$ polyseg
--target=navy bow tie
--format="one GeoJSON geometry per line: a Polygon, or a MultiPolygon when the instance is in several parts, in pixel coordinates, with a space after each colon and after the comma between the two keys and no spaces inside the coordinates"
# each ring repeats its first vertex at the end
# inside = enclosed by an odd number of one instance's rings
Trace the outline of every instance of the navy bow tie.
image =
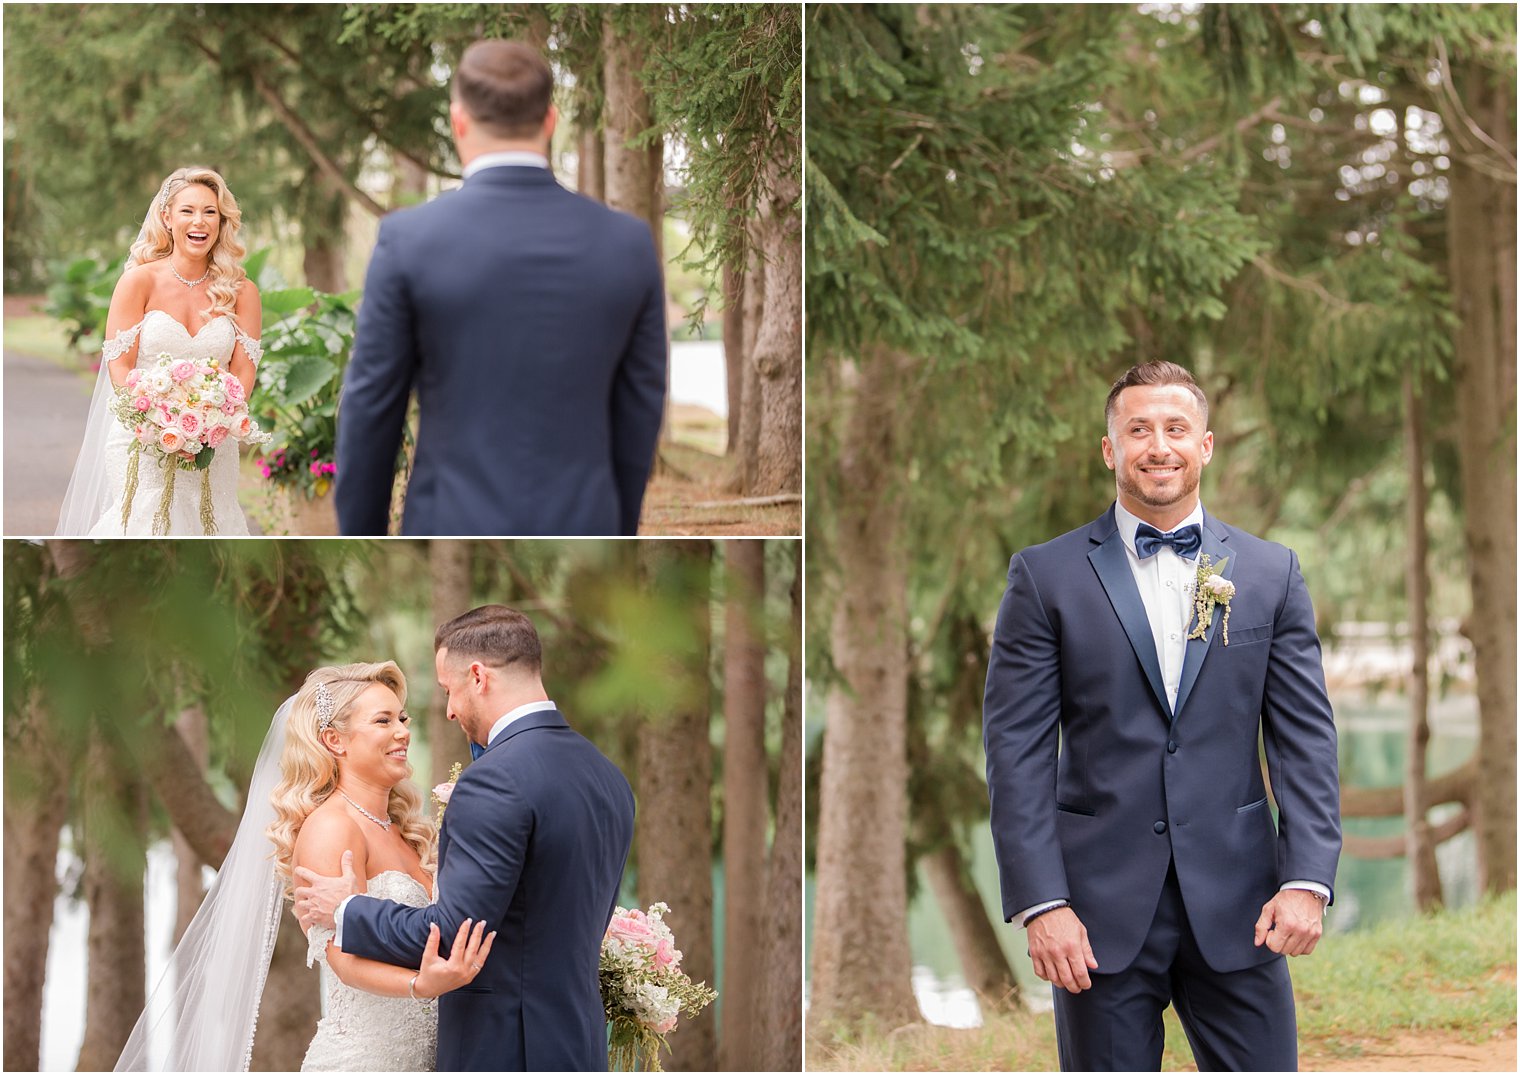
{"type": "Polygon", "coordinates": [[[1197,524],[1191,524],[1164,534],[1155,527],[1142,522],[1138,527],[1135,539],[1135,547],[1140,559],[1152,557],[1164,546],[1170,546],[1177,555],[1184,558],[1190,558],[1198,552],[1201,546],[1201,527],[1197,524]]]}
{"type": "Polygon", "coordinates": [[[472,741],[469,744],[472,760],[477,760],[484,754],[485,748],[472,741]]]}

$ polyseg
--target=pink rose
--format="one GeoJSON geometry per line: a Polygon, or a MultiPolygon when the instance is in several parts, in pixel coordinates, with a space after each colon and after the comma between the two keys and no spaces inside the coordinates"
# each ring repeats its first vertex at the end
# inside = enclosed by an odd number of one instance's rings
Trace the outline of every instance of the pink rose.
{"type": "Polygon", "coordinates": [[[246,413],[239,416],[233,426],[233,434],[239,438],[244,438],[250,435],[253,429],[253,424],[251,419],[246,413]]]}
{"type": "Polygon", "coordinates": [[[674,948],[673,943],[668,939],[662,938],[657,943],[654,954],[654,961],[659,968],[678,967],[683,954],[674,948]]]}
{"type": "Polygon", "coordinates": [[[160,449],[168,455],[182,450],[186,443],[184,435],[173,427],[163,429],[159,434],[157,442],[160,449]]]}
{"type": "Polygon", "coordinates": [[[432,791],[433,796],[441,803],[446,805],[449,801],[455,786],[455,782],[446,782],[435,786],[432,791]]]}
{"type": "Polygon", "coordinates": [[[228,435],[229,432],[227,428],[222,426],[212,426],[207,438],[207,443],[210,448],[214,449],[218,448],[228,435]]]}
{"type": "Polygon", "coordinates": [[[237,403],[229,399],[221,405],[221,412],[229,417],[237,415],[239,409],[237,403]]]}
{"type": "Polygon", "coordinates": [[[125,385],[130,388],[135,387],[141,378],[141,374],[139,370],[135,368],[128,372],[125,381],[125,385]]]}
{"type": "Polygon", "coordinates": [[[641,910],[633,910],[621,915],[614,916],[608,925],[607,936],[627,945],[649,948],[654,947],[654,937],[646,917],[641,910]]]}
{"type": "Polygon", "coordinates": [[[178,421],[179,428],[189,437],[195,437],[200,433],[202,426],[201,418],[195,413],[188,411],[180,415],[178,421]]]}
{"type": "Polygon", "coordinates": [[[654,1026],[655,1032],[659,1034],[667,1034],[675,1029],[678,1019],[678,1015],[671,1015],[654,1026]]]}
{"type": "Polygon", "coordinates": [[[152,404],[147,396],[139,396],[133,402],[134,409],[145,414],[151,408],[152,404]]]}
{"type": "Polygon", "coordinates": [[[195,376],[197,372],[196,363],[186,360],[182,360],[172,363],[169,373],[175,382],[182,383],[195,376]]]}
{"type": "Polygon", "coordinates": [[[245,392],[241,383],[237,378],[229,376],[226,380],[225,388],[229,398],[236,402],[243,402],[245,399],[245,392]]]}

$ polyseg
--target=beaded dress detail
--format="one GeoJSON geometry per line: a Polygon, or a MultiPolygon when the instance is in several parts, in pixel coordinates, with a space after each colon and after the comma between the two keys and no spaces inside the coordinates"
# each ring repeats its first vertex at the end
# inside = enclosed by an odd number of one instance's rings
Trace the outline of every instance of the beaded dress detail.
{"type": "MultiPolygon", "coordinates": [[[[225,367],[239,341],[255,366],[263,355],[258,341],[242,334],[231,319],[223,315],[213,319],[192,335],[173,315],[153,309],[136,325],[117,334],[103,346],[103,360],[110,362],[128,350],[134,338],[139,340],[139,362],[165,352],[175,358],[215,358],[225,367]]],[[[138,485],[127,526],[122,526],[122,510],[126,487],[129,450],[134,440],[129,429],[111,418],[104,449],[107,507],[86,536],[153,536],[153,519],[163,492],[167,470],[144,456],[139,466],[138,485]]],[[[213,516],[218,537],[248,535],[247,520],[237,500],[239,454],[235,441],[217,450],[209,469],[213,516]]],[[[200,514],[200,475],[182,471],[177,477],[168,534],[201,536],[204,532],[200,514]]]]}
{"type": "MultiPolygon", "coordinates": [[[[326,1009],[302,1064],[301,1071],[433,1071],[436,1065],[437,1003],[425,1007],[408,997],[391,998],[363,992],[343,984],[327,965],[326,948],[335,931],[314,926],[308,933],[308,966],[319,961],[326,1009]]],[[[423,885],[408,873],[388,869],[367,881],[367,895],[416,907],[426,906],[431,902],[423,885]]]]}

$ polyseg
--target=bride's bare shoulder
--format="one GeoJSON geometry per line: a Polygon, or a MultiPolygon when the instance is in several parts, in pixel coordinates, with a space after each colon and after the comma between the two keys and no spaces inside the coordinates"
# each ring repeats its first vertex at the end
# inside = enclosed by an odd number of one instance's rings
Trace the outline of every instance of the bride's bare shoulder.
{"type": "Polygon", "coordinates": [[[352,851],[355,857],[354,866],[357,876],[365,876],[362,872],[367,856],[363,834],[355,820],[338,805],[330,800],[318,806],[303,822],[295,843],[293,856],[295,864],[328,875],[337,875],[341,870],[341,858],[344,851],[352,851]]]}
{"type": "Polygon", "coordinates": [[[131,266],[124,270],[117,283],[114,297],[119,298],[145,300],[151,293],[161,272],[161,264],[157,262],[150,262],[131,266]]]}

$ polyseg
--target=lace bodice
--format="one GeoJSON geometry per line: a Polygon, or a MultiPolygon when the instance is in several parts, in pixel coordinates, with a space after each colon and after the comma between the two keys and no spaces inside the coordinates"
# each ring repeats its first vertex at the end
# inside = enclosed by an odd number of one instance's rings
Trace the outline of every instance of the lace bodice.
{"type": "MultiPolygon", "coordinates": [[[[226,364],[239,341],[254,364],[263,356],[258,341],[243,335],[229,317],[216,317],[192,334],[176,319],[163,311],[152,310],[136,325],[117,334],[103,348],[104,361],[115,361],[137,341],[139,359],[165,353],[177,358],[214,358],[226,364]]],[[[127,478],[128,450],[132,442],[131,433],[113,417],[106,418],[110,425],[104,452],[108,496],[106,510],[87,536],[152,536],[153,518],[161,501],[168,471],[146,454],[139,460],[138,483],[125,527],[122,516],[127,478]]],[[[246,519],[236,497],[240,455],[234,442],[217,451],[209,468],[211,503],[217,536],[249,534],[246,519]]],[[[174,477],[175,484],[168,534],[173,535],[202,535],[201,506],[202,472],[179,471],[174,477]]]]}
{"type": "MultiPolygon", "coordinates": [[[[437,1004],[425,1008],[408,997],[392,998],[366,993],[343,984],[327,965],[326,947],[334,931],[315,927],[308,933],[308,965],[320,963],[326,1009],[302,1065],[302,1071],[434,1071],[437,1031],[437,1004]]],[[[367,882],[367,894],[418,908],[431,902],[422,884],[405,872],[387,869],[367,882]]]]}

